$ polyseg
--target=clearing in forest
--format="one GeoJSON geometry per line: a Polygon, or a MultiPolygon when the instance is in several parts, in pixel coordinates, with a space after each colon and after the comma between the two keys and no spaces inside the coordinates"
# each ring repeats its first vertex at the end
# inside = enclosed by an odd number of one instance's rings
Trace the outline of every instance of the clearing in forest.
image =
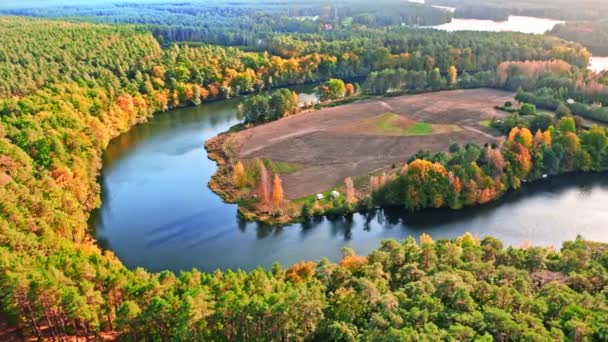
{"type": "Polygon", "coordinates": [[[344,132],[353,133],[357,132],[361,134],[396,136],[408,136],[423,135],[452,132],[462,130],[459,126],[455,125],[437,124],[433,124],[425,122],[417,122],[408,118],[408,117],[390,112],[365,119],[355,121],[351,124],[346,125],[339,130],[344,132]]]}
{"type": "Polygon", "coordinates": [[[501,137],[484,123],[494,118],[500,118],[508,115],[493,108],[513,99],[513,93],[490,89],[457,90],[370,100],[296,115],[241,131],[232,142],[239,159],[262,159],[277,162],[298,165],[292,172],[282,175],[286,199],[295,199],[324,191],[342,183],[346,177],[356,177],[384,167],[405,162],[420,150],[435,152],[446,151],[452,143],[464,144],[471,143],[482,145],[488,143],[501,143],[501,137]]]}

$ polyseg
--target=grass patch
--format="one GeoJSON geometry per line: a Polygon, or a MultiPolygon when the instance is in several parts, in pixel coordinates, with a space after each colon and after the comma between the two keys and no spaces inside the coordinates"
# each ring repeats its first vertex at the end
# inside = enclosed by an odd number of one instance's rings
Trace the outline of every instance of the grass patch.
{"type": "Polygon", "coordinates": [[[404,130],[405,134],[403,135],[424,135],[431,134],[433,131],[433,125],[428,123],[421,122],[418,122],[404,130]]]}
{"type": "Polygon", "coordinates": [[[491,123],[492,125],[492,120],[482,120],[484,121],[480,121],[479,124],[480,125],[487,128],[492,128],[491,123]]]}
{"type": "MultiPolygon", "coordinates": [[[[309,203],[313,203],[317,201],[316,196],[318,194],[312,194],[310,195],[292,200],[293,203],[300,204],[309,203]]],[[[333,198],[331,197],[331,193],[336,190],[337,190],[337,186],[323,192],[319,192],[324,195],[324,199],[319,202],[324,203],[328,203],[333,201],[333,198]]]]}
{"type": "Polygon", "coordinates": [[[293,173],[297,171],[302,168],[302,165],[293,163],[274,161],[265,158],[264,163],[269,170],[273,173],[288,174],[293,173]]]}
{"type": "Polygon", "coordinates": [[[258,163],[262,162],[268,171],[272,173],[284,174],[288,174],[293,173],[297,171],[302,168],[302,165],[294,163],[283,162],[279,161],[275,161],[268,159],[263,159],[259,160],[255,159],[248,159],[246,160],[241,160],[244,166],[247,178],[253,183],[259,178],[259,170],[258,163]]]}
{"type": "MultiPolygon", "coordinates": [[[[434,131],[434,125],[424,122],[415,122],[400,115],[389,112],[366,120],[367,124],[372,126],[379,134],[407,136],[415,136],[432,134],[434,131]]],[[[450,125],[454,127],[450,127],[452,131],[456,131],[460,128],[455,125],[450,125]]]]}
{"type": "Polygon", "coordinates": [[[369,123],[370,123],[378,130],[383,133],[388,134],[402,134],[403,128],[398,126],[398,122],[400,118],[397,114],[391,113],[386,113],[379,116],[370,119],[369,123]]]}

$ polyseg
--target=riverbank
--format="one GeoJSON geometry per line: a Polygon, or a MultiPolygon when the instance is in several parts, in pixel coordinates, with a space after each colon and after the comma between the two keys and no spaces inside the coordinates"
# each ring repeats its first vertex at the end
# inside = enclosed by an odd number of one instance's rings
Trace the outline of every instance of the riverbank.
{"type": "MultiPolygon", "coordinates": [[[[563,118],[556,126],[560,129],[534,133],[525,128],[513,127],[507,139],[487,126],[487,121],[506,118],[509,114],[496,109],[500,104],[513,100],[513,93],[490,89],[472,89],[379,98],[298,114],[260,125],[229,131],[209,140],[205,145],[211,159],[217,162],[218,170],[208,185],[227,202],[238,204],[240,216],[246,220],[278,225],[307,220],[314,216],[340,216],[380,205],[402,205],[411,210],[445,207],[456,209],[489,203],[501,198],[510,189],[519,189],[523,184],[555,174],[577,171],[601,171],[601,156],[580,144],[587,134],[582,129],[577,135],[574,118],[563,118]],[[555,166],[543,162],[543,158],[554,158],[553,144],[557,151],[567,148],[564,159],[555,166]]],[[[589,133],[605,140],[605,131],[598,127],[589,133]]]]}
{"type": "Polygon", "coordinates": [[[217,162],[218,170],[208,185],[226,201],[239,204],[239,212],[243,218],[274,224],[286,224],[314,215],[340,215],[370,204],[361,202],[370,196],[374,182],[382,185],[396,177],[408,160],[422,150],[437,152],[446,151],[452,144],[501,144],[502,138],[484,123],[491,119],[502,118],[507,114],[496,110],[493,106],[513,100],[513,93],[492,89],[473,89],[448,91],[391,97],[383,97],[306,112],[261,125],[224,133],[206,142],[205,146],[211,159],[217,162]],[[256,180],[260,177],[255,168],[255,160],[296,167],[283,167],[275,173],[281,178],[285,201],[272,206],[259,204],[256,180]],[[246,186],[236,186],[234,179],[234,167],[240,161],[244,162],[246,172],[253,177],[246,186]]]}
{"type": "MultiPolygon", "coordinates": [[[[252,125],[245,125],[240,123],[233,126],[228,130],[217,135],[205,141],[204,145],[208,158],[216,163],[217,169],[208,183],[209,188],[226,203],[238,204],[238,213],[240,217],[248,221],[255,221],[273,225],[284,225],[301,221],[302,203],[297,201],[282,201],[280,208],[264,207],[254,207],[256,200],[255,195],[252,196],[250,189],[240,189],[235,186],[233,168],[234,164],[238,161],[238,149],[236,138],[239,132],[256,127],[252,125]]],[[[358,102],[368,99],[368,95],[358,95],[316,104],[312,107],[299,111],[296,115],[300,116],[319,110],[358,102]]],[[[276,162],[270,168],[275,169],[276,162]]]]}
{"type": "MultiPolygon", "coordinates": [[[[445,208],[411,212],[403,207],[376,209],[344,216],[317,216],[307,222],[276,226],[247,221],[240,217],[236,204],[227,204],[206,185],[217,170],[217,163],[209,159],[201,143],[229,129],[240,122],[236,109],[244,98],[234,98],[195,107],[185,107],[155,117],[113,140],[105,153],[101,180],[103,207],[94,213],[91,224],[100,245],[116,254],[129,270],[141,267],[156,272],[168,269],[176,272],[196,268],[210,273],[217,269],[252,270],[259,266],[270,268],[276,262],[289,266],[302,260],[317,260],[321,255],[338,262],[341,257],[340,250],[345,246],[367,254],[386,239],[401,239],[426,233],[436,239],[457,237],[469,231],[477,236],[496,236],[507,245],[517,247],[524,241],[536,246],[560,246],[563,241],[575,239],[578,233],[593,241],[608,241],[604,232],[597,223],[604,221],[605,211],[601,205],[608,197],[608,188],[605,175],[593,174],[570,174],[527,183],[519,191],[510,191],[498,201],[456,210],[445,208]]],[[[312,94],[312,86],[291,88],[302,94],[312,94]]],[[[354,177],[355,187],[360,182],[354,177]]]]}

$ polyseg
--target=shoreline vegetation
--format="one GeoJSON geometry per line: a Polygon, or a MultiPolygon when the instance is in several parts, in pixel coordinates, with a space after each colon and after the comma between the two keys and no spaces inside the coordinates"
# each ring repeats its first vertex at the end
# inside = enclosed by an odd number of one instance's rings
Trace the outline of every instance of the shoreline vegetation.
{"type": "MultiPolygon", "coordinates": [[[[572,115],[589,106],[570,99],[565,102],[556,96],[549,97],[551,106],[540,102],[541,108],[552,109],[538,112],[534,103],[540,103],[535,94],[524,91],[522,85],[532,90],[538,83],[546,82],[547,74],[565,75],[571,72],[571,66],[562,61],[507,63],[498,66],[494,85],[500,88],[519,88],[515,98],[520,102],[519,108],[510,101],[495,108],[510,114],[507,118],[481,122],[482,126],[493,129],[507,136],[503,144],[487,144],[483,146],[453,144],[448,151],[421,151],[407,160],[364,174],[350,175],[343,183],[306,197],[270,202],[269,196],[273,191],[270,179],[278,180],[282,197],[281,172],[267,171],[267,161],[257,160],[244,165],[238,157],[239,146],[235,138],[239,132],[269,121],[282,120],[293,113],[290,109],[261,122],[249,120],[247,124],[208,140],[205,145],[211,159],[217,162],[218,170],[209,183],[210,188],[221,196],[225,202],[238,203],[238,213],[246,220],[280,225],[310,220],[314,216],[342,216],[383,206],[402,207],[408,210],[445,207],[460,209],[466,206],[482,205],[502,198],[508,191],[517,190],[525,183],[564,173],[583,171],[603,172],[608,168],[608,133],[605,127],[591,125],[572,115]]],[[[385,82],[377,82],[383,75],[371,73],[363,87],[368,94],[395,96],[407,92],[403,84],[410,86],[412,82],[402,82],[396,92],[390,92],[385,82]],[[378,89],[375,84],[382,84],[386,88],[378,89]]],[[[457,88],[461,81],[455,70],[447,74],[447,79],[430,74],[429,91],[457,88]],[[435,77],[437,86],[432,86],[435,77]]],[[[383,127],[393,117],[386,114],[375,120],[381,129],[393,131],[396,127],[383,127]]],[[[429,124],[411,126],[422,135],[431,133],[429,124]]],[[[566,96],[577,96],[577,92],[584,94],[586,89],[579,87],[566,96]]],[[[592,84],[592,98],[599,98],[596,85],[592,84]]],[[[392,80],[401,78],[393,73],[388,75],[392,80]]],[[[343,91],[331,100],[345,96],[343,91]]],[[[410,75],[405,70],[402,79],[410,75]]]]}
{"type": "MultiPolygon", "coordinates": [[[[206,141],[204,146],[208,153],[208,158],[216,162],[218,169],[207,185],[227,203],[238,204],[238,214],[245,220],[273,225],[285,225],[300,222],[307,222],[315,216],[323,216],[338,217],[371,210],[384,206],[406,208],[391,194],[390,183],[396,183],[400,177],[406,178],[411,166],[417,169],[438,168],[438,172],[447,176],[451,190],[463,191],[460,179],[455,182],[453,174],[449,173],[436,161],[447,156],[444,151],[433,154],[422,151],[408,161],[387,166],[369,173],[346,178],[343,184],[339,184],[318,194],[292,200],[282,200],[279,206],[268,205],[257,206],[258,198],[255,188],[242,189],[235,182],[235,164],[241,163],[233,148],[234,134],[251,127],[241,126],[234,130],[224,132],[206,141]],[[338,194],[335,199],[331,197],[334,192],[338,194]]],[[[596,161],[592,161],[589,156],[571,156],[575,158],[583,158],[578,168],[573,164],[568,171],[553,171],[550,175],[538,170],[532,170],[534,165],[543,164],[543,160],[537,161],[524,151],[521,165],[524,178],[513,177],[510,189],[501,184],[495,184],[467,195],[472,197],[471,203],[464,204],[460,203],[449,204],[442,199],[434,203],[434,197],[442,195],[435,189],[426,205],[413,205],[409,210],[439,209],[446,206],[457,211],[467,206],[482,205],[499,200],[509,191],[515,191],[526,183],[542,180],[550,176],[574,172],[605,172],[606,168],[596,161]],[[598,165],[593,168],[592,163],[598,165]]],[[[544,132],[538,130],[535,136],[526,128],[522,130],[515,128],[509,132],[509,142],[526,141],[527,147],[543,145],[550,147],[555,128],[551,126],[544,132]]],[[[488,153],[484,157],[495,164],[496,172],[504,172],[498,169],[506,162],[497,147],[483,146],[473,153],[488,153]]],[[[597,126],[585,131],[598,135],[604,150],[608,140],[606,130],[597,126]]],[[[560,126],[577,127],[574,118],[560,120],[560,126]]],[[[270,161],[255,160],[250,167],[258,168],[270,161]]],[[[580,146],[580,140],[568,135],[568,139],[574,139],[573,144],[580,146]]],[[[428,179],[421,182],[418,186],[425,187],[425,181],[436,181],[428,179]]],[[[404,191],[398,191],[400,195],[404,195],[404,191]]],[[[415,171],[424,174],[428,171],[415,171]]],[[[281,172],[272,174],[280,176],[281,172]]],[[[462,148],[455,145],[454,149],[462,148]]],[[[464,152],[470,148],[466,146],[464,152]]],[[[522,148],[516,145],[515,149],[522,148]]]]}
{"type": "MultiPolygon", "coordinates": [[[[500,240],[465,236],[461,239],[433,241],[430,237],[385,242],[379,250],[363,257],[346,248],[341,262],[304,262],[285,269],[278,265],[269,270],[201,272],[196,269],[178,274],[169,271],[150,273],[143,269],[128,270],[111,251],[102,251],[88,230],[87,221],[90,211],[100,205],[100,185],[97,178],[101,165],[101,153],[112,137],[168,108],[241,95],[271,87],[337,77],[364,75],[379,70],[406,68],[417,72],[404,75],[421,90],[441,84],[454,66],[464,78],[467,69],[489,71],[506,58],[543,60],[562,59],[583,68],[589,56],[580,46],[554,38],[514,34],[446,33],[401,29],[384,32],[385,41],[378,40],[376,31],[348,34],[349,42],[334,40],[332,49],[289,36],[275,40],[275,49],[286,53],[280,56],[209,45],[195,48],[174,46],[165,50],[147,29],[132,26],[100,25],[2,16],[0,20],[0,184],[0,315],[19,329],[19,339],[31,338],[59,340],[80,337],[99,339],[104,333],[134,340],[344,340],[373,339],[389,335],[395,339],[440,337],[462,340],[552,337],[597,338],[605,335],[607,245],[579,240],[565,243],[560,253],[544,248],[504,249],[500,240]],[[426,42],[424,51],[419,48],[421,38],[426,42]],[[355,39],[360,46],[349,45],[355,39]]],[[[530,141],[530,132],[520,129],[509,137],[509,152],[517,172],[532,172],[529,151],[563,151],[547,166],[595,168],[605,155],[605,131],[593,129],[579,138],[568,115],[554,130],[530,141]]],[[[439,166],[441,156],[426,156],[406,171],[425,170],[453,192],[457,188],[439,166]]],[[[264,164],[267,201],[281,203],[280,179],[269,177],[271,169],[284,170],[297,166],[264,164]]],[[[570,95],[569,90],[585,97],[588,75],[573,67],[575,88],[554,94],[557,98],[570,95]]],[[[524,85],[517,68],[508,68],[508,86],[534,87],[538,81],[554,80],[544,73],[524,85]]],[[[407,205],[418,206],[459,198],[439,198],[432,188],[424,196],[396,197],[417,199],[407,205]]],[[[495,178],[481,177],[486,190],[496,186],[495,178]]],[[[463,177],[484,168],[463,169],[463,177]]],[[[472,149],[455,151],[465,157],[472,149]]]]}
{"type": "MultiPolygon", "coordinates": [[[[280,209],[280,214],[270,205],[254,208],[250,206],[256,199],[252,198],[246,199],[242,197],[247,193],[235,183],[248,182],[235,176],[235,163],[241,164],[238,168],[242,174],[240,178],[246,177],[242,161],[237,160],[237,153],[234,149],[234,134],[251,127],[257,125],[294,115],[305,115],[309,112],[325,108],[366,100],[369,96],[361,94],[358,84],[345,83],[341,80],[331,79],[319,86],[321,102],[314,104],[303,104],[299,107],[296,100],[287,107],[282,106],[283,113],[278,112],[274,115],[275,110],[266,110],[270,118],[265,118],[256,111],[255,117],[259,121],[245,117],[245,123],[238,124],[204,142],[204,147],[208,154],[208,158],[216,162],[217,170],[208,183],[209,188],[219,196],[227,203],[238,204],[238,214],[246,220],[278,225],[283,225],[296,222],[300,218],[301,208],[296,201],[289,201],[282,198],[278,200],[280,209]],[[334,83],[333,91],[328,87],[334,83]]],[[[280,177],[280,173],[285,173],[285,170],[276,170],[272,161],[255,160],[248,163],[250,167],[269,169],[272,174],[280,177]]],[[[274,95],[281,94],[281,89],[269,96],[259,95],[247,100],[256,105],[260,98],[267,97],[270,101],[274,95]]],[[[292,92],[288,92],[286,97],[298,96],[292,92]]],[[[291,167],[283,163],[291,170],[298,166],[291,167]]],[[[259,173],[249,177],[260,177],[259,173]]],[[[247,101],[243,106],[248,106],[247,101]]]]}

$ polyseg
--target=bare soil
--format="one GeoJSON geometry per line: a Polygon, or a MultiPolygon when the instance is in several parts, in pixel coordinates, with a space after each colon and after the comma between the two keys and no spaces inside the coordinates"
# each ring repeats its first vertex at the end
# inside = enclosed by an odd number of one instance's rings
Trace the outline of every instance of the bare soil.
{"type": "Polygon", "coordinates": [[[513,93],[490,89],[448,91],[371,100],[300,114],[238,132],[233,146],[240,159],[250,159],[261,158],[304,165],[298,171],[282,176],[286,199],[294,199],[324,191],[342,183],[345,178],[359,176],[384,167],[404,162],[420,150],[436,152],[447,150],[452,143],[474,143],[482,145],[486,143],[501,143],[502,139],[491,130],[481,125],[481,121],[504,117],[506,113],[497,110],[493,107],[513,100],[513,93]],[[377,130],[364,130],[362,122],[389,112],[403,116],[403,123],[424,122],[442,127],[442,125],[457,125],[461,130],[439,129],[428,135],[412,136],[401,136],[393,134],[384,134],[377,130]]]}

